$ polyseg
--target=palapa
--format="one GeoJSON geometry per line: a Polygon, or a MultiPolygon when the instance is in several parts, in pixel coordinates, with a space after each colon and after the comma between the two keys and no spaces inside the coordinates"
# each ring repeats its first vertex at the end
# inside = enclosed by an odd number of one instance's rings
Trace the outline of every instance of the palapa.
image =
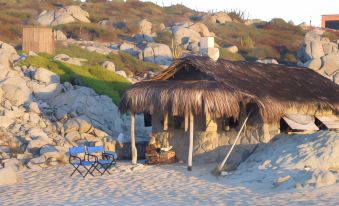
{"type": "Polygon", "coordinates": [[[121,112],[125,113],[129,110],[133,112],[140,113],[146,112],[152,114],[155,110],[170,111],[174,114],[184,116],[185,112],[192,110],[196,114],[203,112],[219,117],[226,116],[238,117],[240,110],[239,103],[254,103],[258,106],[261,115],[266,122],[275,122],[284,116],[287,109],[292,108],[314,111],[327,109],[339,112],[339,86],[310,69],[299,67],[291,67],[280,65],[256,63],[252,63],[244,61],[232,61],[219,59],[217,62],[205,57],[189,56],[178,60],[165,70],[151,79],[134,84],[127,90],[123,96],[119,106],[121,112]]]}

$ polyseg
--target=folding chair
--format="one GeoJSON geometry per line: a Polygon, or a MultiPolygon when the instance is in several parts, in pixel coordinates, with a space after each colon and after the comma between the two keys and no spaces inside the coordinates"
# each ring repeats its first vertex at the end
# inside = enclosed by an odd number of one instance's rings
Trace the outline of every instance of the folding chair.
{"type": "Polygon", "coordinates": [[[101,153],[101,157],[100,160],[97,156],[97,163],[93,169],[92,171],[97,170],[102,176],[106,171],[108,174],[112,174],[107,170],[109,169],[113,166],[115,166],[117,157],[116,153],[112,152],[105,152],[104,146],[95,146],[93,147],[87,147],[87,151],[88,155],[94,156],[96,155],[92,155],[96,153],[101,153]],[[102,172],[96,167],[100,166],[105,170],[102,172]]]}
{"type": "Polygon", "coordinates": [[[86,154],[86,147],[84,146],[80,146],[82,147],[75,147],[69,148],[69,163],[75,168],[71,175],[69,176],[72,176],[76,171],[82,175],[84,179],[87,175],[88,174],[92,174],[90,175],[94,176],[93,173],[92,168],[96,166],[97,162],[97,157],[93,157],[95,158],[95,161],[90,161],[89,158],[88,154],[86,154]],[[83,173],[79,170],[80,166],[84,167],[86,171],[86,172],[83,176],[83,173]],[[82,160],[78,155],[80,154],[84,154],[84,156],[82,160]],[[88,157],[86,161],[86,156],[88,157]]]}

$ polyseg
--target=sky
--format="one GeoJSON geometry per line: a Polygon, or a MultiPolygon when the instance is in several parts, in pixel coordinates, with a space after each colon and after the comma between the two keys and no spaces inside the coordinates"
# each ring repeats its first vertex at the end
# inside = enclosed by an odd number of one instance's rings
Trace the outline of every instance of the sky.
{"type": "Polygon", "coordinates": [[[246,11],[251,19],[257,18],[268,21],[276,17],[282,18],[288,21],[292,20],[294,23],[299,24],[303,22],[309,24],[311,20],[313,26],[321,26],[321,15],[326,14],[339,14],[339,0],[143,0],[146,1],[151,1],[158,4],[167,6],[172,4],[181,3],[190,8],[202,11],[216,10],[221,11],[225,10],[228,11],[236,9],[243,11],[246,11]]]}

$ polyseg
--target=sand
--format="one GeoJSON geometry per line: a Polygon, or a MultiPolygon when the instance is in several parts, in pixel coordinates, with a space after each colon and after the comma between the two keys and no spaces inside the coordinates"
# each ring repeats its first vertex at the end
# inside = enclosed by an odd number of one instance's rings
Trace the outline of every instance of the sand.
{"type": "Polygon", "coordinates": [[[338,160],[339,133],[333,132],[321,132],[311,135],[305,135],[283,136],[267,145],[258,148],[237,170],[222,177],[213,176],[211,172],[216,164],[193,164],[193,172],[188,172],[185,164],[140,166],[132,172],[130,162],[118,161],[118,168],[112,168],[111,175],[100,176],[97,172],[95,177],[88,176],[84,179],[79,175],[71,177],[72,167],[68,165],[51,168],[39,172],[25,171],[18,172],[19,181],[16,185],[0,187],[0,205],[288,205],[339,205],[339,182],[323,187],[316,187],[309,179],[319,171],[330,171],[339,180],[338,171],[333,171],[338,165],[338,160]],[[278,179],[281,183],[276,185],[278,179]]]}
{"type": "Polygon", "coordinates": [[[112,169],[112,175],[108,175],[83,178],[79,176],[70,177],[71,167],[67,166],[48,169],[40,172],[34,172],[26,171],[19,174],[20,181],[16,185],[3,187],[0,187],[0,201],[1,205],[93,205],[284,205],[288,204],[297,205],[301,204],[314,205],[322,203],[326,203],[326,205],[337,205],[339,201],[339,183],[334,185],[318,189],[311,188],[299,190],[294,189],[284,190],[280,190],[276,188],[266,180],[255,182],[248,182],[235,174],[224,177],[216,177],[210,174],[210,169],[213,165],[203,165],[195,166],[193,172],[188,172],[185,165],[175,164],[176,165],[147,166],[137,171],[126,172],[130,166],[128,162],[124,162],[120,164],[118,169],[112,169]]]}

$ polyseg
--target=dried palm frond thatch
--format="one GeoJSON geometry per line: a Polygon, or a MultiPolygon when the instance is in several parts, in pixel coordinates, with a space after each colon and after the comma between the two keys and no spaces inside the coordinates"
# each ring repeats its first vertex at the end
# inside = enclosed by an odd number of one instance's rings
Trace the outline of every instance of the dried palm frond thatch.
{"type": "Polygon", "coordinates": [[[324,77],[309,69],[297,67],[288,67],[280,65],[253,63],[241,61],[232,61],[222,60],[214,61],[205,57],[186,57],[176,61],[167,69],[160,74],[155,76],[152,80],[144,81],[131,86],[124,94],[120,103],[120,112],[126,112],[129,110],[139,113],[144,112],[161,112],[165,110],[172,111],[174,115],[181,115],[186,111],[192,110],[196,113],[203,112],[209,112],[213,115],[218,116],[232,116],[237,117],[240,109],[239,103],[256,103],[260,110],[262,116],[265,121],[277,121],[283,116],[287,109],[292,108],[314,111],[316,110],[329,109],[339,112],[339,86],[324,77]],[[192,74],[197,71],[206,76],[199,78],[192,74]],[[181,72],[186,70],[186,74],[181,72]]]}

